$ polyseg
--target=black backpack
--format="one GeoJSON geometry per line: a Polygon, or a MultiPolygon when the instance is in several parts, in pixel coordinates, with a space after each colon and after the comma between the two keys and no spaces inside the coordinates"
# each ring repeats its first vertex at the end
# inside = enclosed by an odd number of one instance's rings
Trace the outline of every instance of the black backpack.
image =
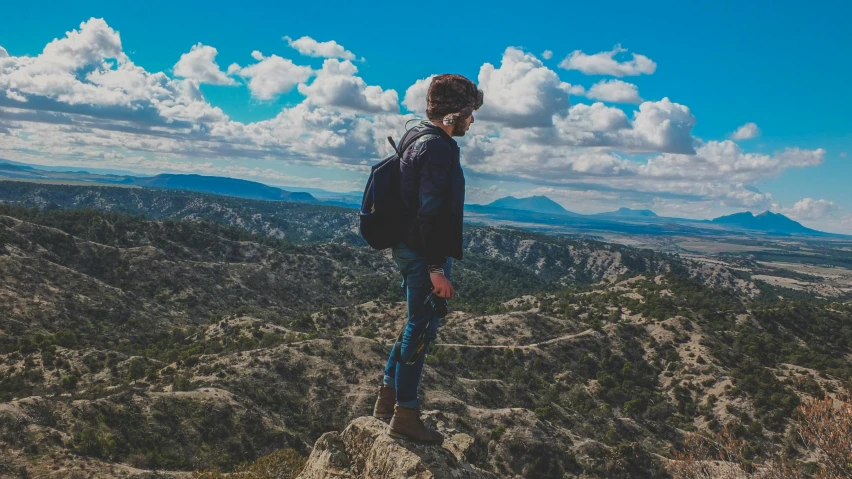
{"type": "Polygon", "coordinates": [[[363,195],[360,212],[360,231],[362,236],[371,247],[380,250],[389,248],[403,241],[405,237],[405,228],[407,220],[407,212],[401,196],[400,185],[400,160],[405,150],[415,142],[419,137],[435,133],[427,128],[411,133],[411,129],[402,137],[399,149],[391,137],[386,138],[396,152],[372,167],[363,195]]]}

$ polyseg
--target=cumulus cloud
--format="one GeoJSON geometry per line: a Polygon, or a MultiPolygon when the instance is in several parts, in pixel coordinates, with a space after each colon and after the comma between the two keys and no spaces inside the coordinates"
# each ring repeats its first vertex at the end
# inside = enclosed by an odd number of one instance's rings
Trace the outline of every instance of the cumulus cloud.
{"type": "Polygon", "coordinates": [[[733,140],[746,140],[751,139],[756,137],[760,135],[760,130],[756,124],[752,122],[749,122],[739,127],[730,137],[733,140]]]}
{"type": "Polygon", "coordinates": [[[736,184],[753,185],[758,179],[775,177],[787,169],[821,165],[824,159],[825,151],[821,149],[813,150],[805,150],[789,148],[774,155],[769,155],[743,152],[737,144],[729,140],[723,141],[710,141],[698,148],[695,155],[665,154],[649,159],[642,169],[647,176],[663,179],[689,179],[697,182],[710,181],[726,181],[736,184]]]}
{"type": "Polygon", "coordinates": [[[634,117],[633,126],[635,133],[632,137],[637,143],[637,148],[641,149],[677,153],[684,153],[688,154],[694,152],[695,139],[691,136],[691,131],[697,121],[687,106],[670,101],[667,97],[657,102],[643,102],[634,117]]]}
{"type": "Polygon", "coordinates": [[[429,77],[418,80],[406,90],[403,101],[403,105],[411,112],[415,113],[421,116],[426,116],[426,99],[429,87],[435,75],[430,75],[429,77]]]}
{"type": "MultiPolygon", "coordinates": [[[[759,180],[775,176],[788,169],[820,165],[824,156],[824,150],[788,149],[772,155],[745,153],[733,141],[709,142],[698,147],[692,154],[666,153],[641,161],[625,158],[609,149],[565,147],[555,149],[553,145],[519,140],[519,136],[509,134],[495,137],[476,135],[465,137],[463,153],[469,170],[488,178],[530,182],[553,187],[590,188],[617,192],[620,197],[633,197],[649,203],[654,197],[674,197],[683,202],[697,202],[713,200],[714,204],[732,208],[767,209],[778,203],[771,194],[758,191],[755,187],[759,180]]],[[[612,109],[601,104],[591,106],[579,105],[572,107],[572,114],[577,122],[575,141],[650,142],[654,136],[632,122],[612,109]]]]}
{"type": "Polygon", "coordinates": [[[244,68],[235,63],[229,66],[228,74],[240,76],[249,80],[248,87],[253,97],[263,100],[271,100],[290,91],[299,84],[307,80],[313,75],[313,71],[310,67],[297,65],[290,60],[274,55],[266,57],[259,51],[254,51],[251,56],[259,62],[244,68]]]}
{"type": "MultiPolygon", "coordinates": [[[[232,121],[218,108],[213,107],[204,99],[194,79],[172,79],[163,73],[150,73],[130,61],[122,50],[119,35],[101,20],[91,19],[65,37],[50,43],[38,57],[11,57],[0,59],[0,117],[0,128],[4,133],[4,141],[0,143],[0,156],[25,161],[37,160],[41,155],[48,155],[56,161],[106,161],[104,152],[123,151],[159,157],[183,159],[218,158],[266,158],[323,165],[361,165],[377,157],[387,135],[395,133],[398,123],[379,114],[371,118],[362,117],[353,111],[323,107],[323,95],[311,95],[311,100],[283,110],[274,119],[246,124],[232,121]]],[[[313,70],[277,57],[254,52],[255,64],[244,68],[234,64],[229,71],[249,79],[248,86],[256,98],[269,99],[308,79],[313,70]]],[[[390,109],[387,104],[396,102],[396,93],[365,86],[362,91],[365,103],[375,110],[390,109]]],[[[351,76],[344,67],[338,73],[351,76]]]]}
{"type": "Polygon", "coordinates": [[[479,87],[483,90],[485,101],[478,113],[478,118],[516,128],[553,126],[553,115],[569,107],[569,95],[583,93],[582,88],[573,86],[560,80],[556,73],[543,65],[535,56],[513,47],[505,49],[499,69],[488,62],[481,67],[478,78],[479,87]]]}
{"type": "Polygon", "coordinates": [[[799,220],[819,220],[825,218],[841,209],[834,202],[822,199],[817,200],[810,198],[805,198],[795,203],[791,208],[785,209],[781,209],[782,213],[799,220]]]}
{"type": "Polygon", "coordinates": [[[355,76],[358,68],[348,60],[326,59],[321,70],[317,72],[316,77],[310,85],[300,84],[298,88],[299,92],[306,96],[306,101],[310,104],[341,108],[364,112],[399,112],[398,95],[395,90],[384,90],[378,86],[368,86],[362,78],[355,76]]]}
{"type": "MultiPolygon", "coordinates": [[[[164,72],[150,72],[135,64],[122,49],[120,35],[102,20],[92,19],[48,45],[37,55],[0,57],[0,157],[35,163],[46,161],[149,171],[175,169],[262,178],[277,177],[271,171],[228,169],[212,163],[271,160],[349,171],[350,178],[361,181],[366,167],[388,152],[387,135],[398,137],[411,114],[400,114],[398,92],[364,82],[353,62],[340,56],[326,59],[318,72],[280,57],[253,51],[254,65],[232,65],[225,75],[215,62],[216,50],[199,44],[177,61],[174,79],[164,72]],[[228,75],[243,79],[254,98],[269,100],[297,88],[304,100],[281,109],[275,117],[250,123],[236,122],[206,101],[198,85],[205,82],[224,82],[228,75]]],[[[788,169],[821,165],[825,151],[789,149],[770,155],[747,153],[731,140],[701,142],[691,135],[696,120],[687,106],[668,100],[644,101],[632,109],[615,108],[602,102],[569,104],[569,96],[587,94],[583,87],[569,85],[537,58],[517,48],[505,49],[499,67],[485,63],[477,79],[485,94],[485,103],[468,135],[460,139],[463,162],[472,182],[529,182],[529,191],[571,190],[559,198],[600,203],[628,199],[634,204],[654,204],[655,199],[667,200],[670,211],[680,204],[704,208],[775,208],[778,202],[770,193],[756,189],[762,179],[773,177],[788,169]]],[[[406,90],[401,104],[413,114],[423,114],[430,77],[418,79],[406,90]]],[[[630,84],[616,80],[592,85],[587,95],[610,101],[618,97],[603,88],[630,84]]],[[[820,199],[813,204],[794,205],[793,209],[817,211],[820,199]]],[[[630,62],[617,63],[625,76],[630,62]]],[[[635,70],[647,69],[634,57],[635,70]]],[[[482,190],[482,198],[494,192],[482,190]]]]}
{"type": "Polygon", "coordinates": [[[105,59],[113,58],[121,62],[128,61],[122,50],[121,42],[119,33],[109,27],[103,19],[93,18],[80,24],[80,29],[67,32],[65,38],[55,39],[44,47],[43,52],[38,58],[42,71],[49,71],[53,70],[70,71],[94,64],[105,59]]]}
{"type": "Polygon", "coordinates": [[[0,47],[0,58],[4,58],[9,56],[7,50],[1,46],[0,47]]]}
{"type": "Polygon", "coordinates": [[[633,114],[632,121],[621,109],[604,105],[599,102],[591,105],[579,104],[571,107],[567,113],[553,116],[555,130],[536,132],[541,141],[552,146],[601,147],[616,149],[625,152],[637,153],[642,152],[663,152],[687,154],[693,154],[696,140],[691,136],[691,130],[695,123],[695,118],[686,106],[672,102],[667,97],[657,102],[643,102],[633,114]]]}
{"type": "Polygon", "coordinates": [[[653,74],[656,69],[656,63],[646,56],[639,54],[632,54],[632,60],[621,62],[615,59],[616,54],[628,52],[618,44],[612,50],[589,55],[579,50],[575,50],[559,63],[559,67],[568,70],[577,70],[589,75],[608,75],[620,77],[627,76],[635,76],[643,74],[653,74]]]}
{"type": "Polygon", "coordinates": [[[129,60],[122,50],[120,35],[101,19],[91,19],[80,24],[80,29],[68,32],[65,37],[51,41],[37,57],[7,57],[0,61],[0,91],[6,92],[5,97],[0,95],[0,106],[14,107],[36,111],[51,111],[64,114],[82,114],[105,120],[136,122],[148,126],[198,121],[221,121],[227,118],[221,110],[213,107],[204,101],[195,82],[169,79],[164,73],[149,73],[129,60]]]}
{"type": "Polygon", "coordinates": [[[548,60],[552,59],[553,55],[553,52],[550,50],[545,50],[541,55],[543,59],[548,60]]]}
{"type": "Polygon", "coordinates": [[[198,43],[191,48],[190,52],[183,54],[174,67],[174,72],[175,76],[189,79],[204,83],[220,85],[233,85],[237,83],[221,70],[215,59],[217,52],[216,48],[198,43]]]}
{"type": "Polygon", "coordinates": [[[308,36],[304,36],[294,40],[287,36],[282,38],[293,48],[297,50],[300,54],[313,57],[336,58],[346,60],[355,60],[355,55],[333,40],[323,42],[319,42],[308,36]]]}
{"type": "Polygon", "coordinates": [[[637,86],[633,84],[615,79],[613,80],[603,80],[593,85],[586,94],[589,98],[616,103],[640,103],[642,100],[639,95],[637,86]]]}

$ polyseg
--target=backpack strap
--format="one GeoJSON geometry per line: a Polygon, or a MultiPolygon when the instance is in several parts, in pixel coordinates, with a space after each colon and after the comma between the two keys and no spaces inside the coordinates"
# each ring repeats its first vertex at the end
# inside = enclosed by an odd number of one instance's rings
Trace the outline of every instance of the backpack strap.
{"type": "Polygon", "coordinates": [[[393,140],[391,136],[387,137],[389,143],[397,154],[399,159],[402,159],[402,156],[407,149],[418,139],[431,134],[434,135],[435,133],[427,129],[423,129],[409,136],[410,130],[403,134],[399,148],[393,140]]]}

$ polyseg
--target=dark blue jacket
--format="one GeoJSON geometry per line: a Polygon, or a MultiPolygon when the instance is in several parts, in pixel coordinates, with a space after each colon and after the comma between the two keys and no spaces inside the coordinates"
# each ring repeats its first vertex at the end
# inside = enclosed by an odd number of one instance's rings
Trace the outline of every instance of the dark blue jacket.
{"type": "Polygon", "coordinates": [[[448,257],[462,260],[462,233],[465,180],[460,161],[460,150],[456,141],[440,128],[424,121],[407,132],[399,142],[404,144],[406,136],[425,128],[434,132],[417,139],[403,154],[400,163],[401,194],[408,213],[408,222],[405,241],[408,246],[426,257],[429,265],[442,265],[448,257]]]}

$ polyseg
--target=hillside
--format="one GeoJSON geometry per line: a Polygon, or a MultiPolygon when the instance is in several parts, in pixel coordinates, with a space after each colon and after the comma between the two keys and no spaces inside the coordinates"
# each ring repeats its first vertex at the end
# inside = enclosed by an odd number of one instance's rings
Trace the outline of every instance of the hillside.
{"type": "Polygon", "coordinates": [[[156,220],[169,219],[206,219],[223,225],[239,227],[250,232],[290,241],[332,241],[336,243],[363,244],[357,229],[357,216],[352,210],[336,207],[280,201],[262,201],[184,191],[113,187],[109,186],[76,186],[0,181],[0,202],[16,205],[49,209],[88,209],[124,213],[156,220]]]}
{"type": "MultiPolygon", "coordinates": [[[[137,215],[154,220],[209,220],[225,226],[237,227],[251,233],[297,243],[332,243],[337,245],[366,246],[358,231],[357,212],[350,209],[322,205],[261,201],[180,191],[38,184],[0,181],[0,202],[22,206],[49,209],[91,209],[137,215]]],[[[614,277],[629,270],[645,271],[658,256],[654,252],[584,241],[503,229],[495,236],[495,229],[466,225],[465,232],[466,260],[454,267],[454,274],[461,285],[459,302],[469,305],[474,303],[483,310],[499,301],[527,292],[550,291],[575,281],[588,282],[614,277]],[[512,280],[504,283],[496,290],[490,287],[488,277],[511,275],[512,280]],[[491,296],[491,291],[501,291],[497,296],[491,296]]]]}
{"type": "MultiPolygon", "coordinates": [[[[30,185],[19,201],[42,202],[54,210],[0,207],[0,307],[9,314],[0,327],[0,444],[0,472],[28,470],[31,477],[69,477],[71,469],[97,477],[151,477],[152,471],[176,477],[200,469],[232,470],[237,464],[287,447],[306,457],[323,433],[343,430],[350,422],[369,413],[388,349],[405,316],[396,273],[388,256],[354,244],[336,243],[352,212],[311,205],[273,203],[284,210],[262,210],[257,202],[177,192],[30,185]],[[115,205],[180,217],[182,221],[144,219],[111,212],[56,209],[61,198],[111,210],[115,205]],[[287,225],[283,238],[309,232],[302,241],[287,241],[259,226],[273,220],[287,225]],[[234,222],[257,230],[259,234],[224,224],[234,222]]],[[[732,423],[757,458],[798,447],[788,431],[794,407],[804,398],[837,390],[852,377],[852,304],[815,298],[782,299],[772,287],[756,284],[744,273],[642,250],[518,231],[475,227],[465,231],[465,261],[458,264],[460,297],[443,323],[435,353],[428,358],[424,379],[425,407],[430,423],[451,435],[466,435],[471,441],[459,445],[466,464],[498,477],[665,477],[666,462],[687,430],[710,431],[732,423]]]]}

